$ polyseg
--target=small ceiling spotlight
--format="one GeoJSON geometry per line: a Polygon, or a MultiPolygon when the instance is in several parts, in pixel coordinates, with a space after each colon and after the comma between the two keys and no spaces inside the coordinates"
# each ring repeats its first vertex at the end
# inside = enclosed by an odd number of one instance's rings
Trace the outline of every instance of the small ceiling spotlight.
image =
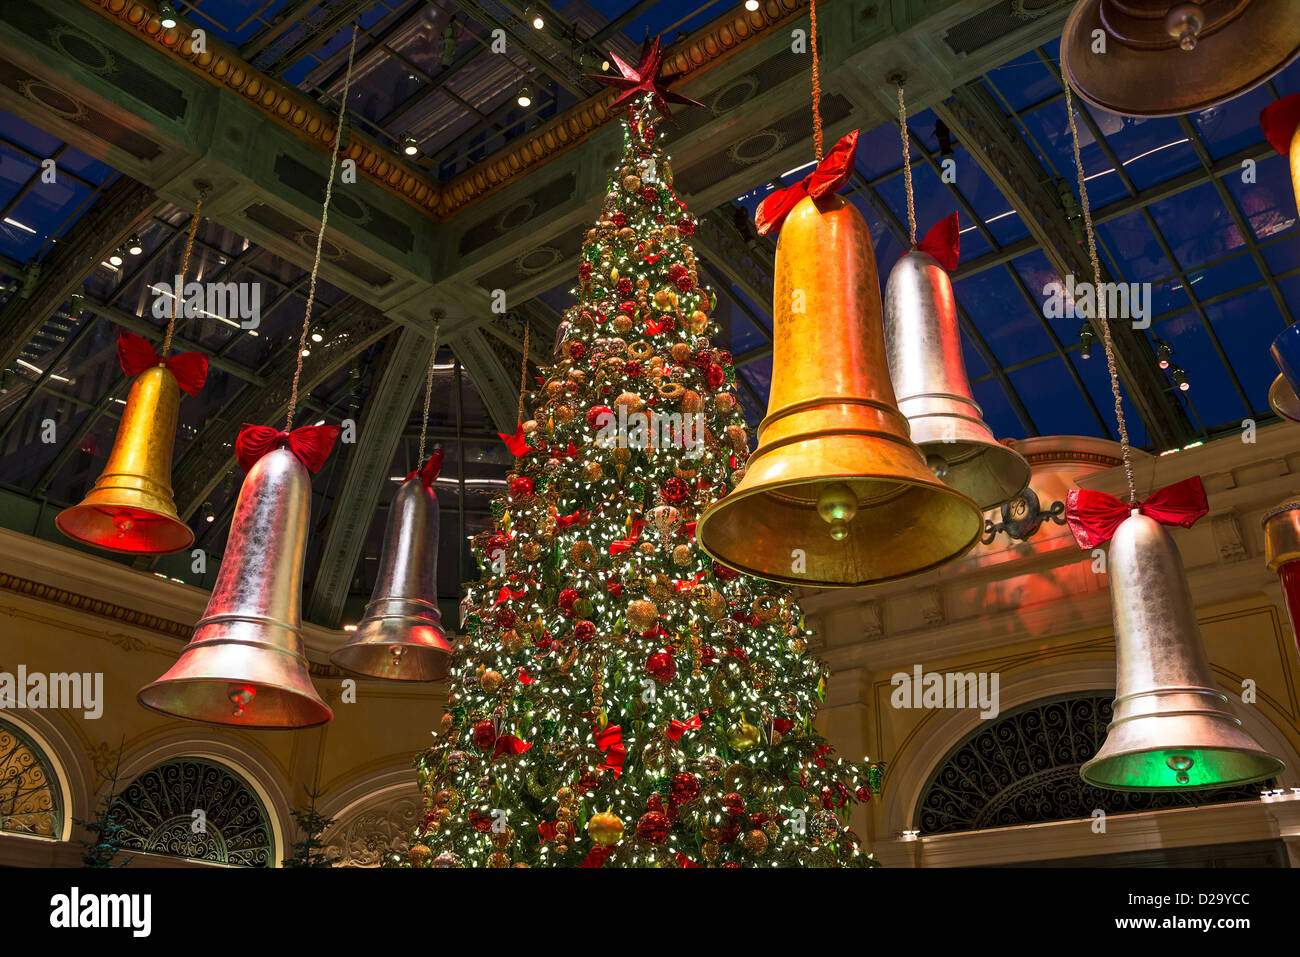
{"type": "Polygon", "coordinates": [[[133,256],[138,256],[142,254],[143,248],[141,240],[138,234],[133,234],[127,241],[127,251],[133,256]]]}
{"type": "Polygon", "coordinates": [[[315,343],[319,343],[323,341],[323,334],[318,330],[313,330],[310,336],[311,341],[315,343]]]}
{"type": "Polygon", "coordinates": [[[517,104],[521,107],[527,108],[533,104],[534,90],[533,85],[526,81],[520,85],[517,96],[517,104]]]}
{"type": "Polygon", "coordinates": [[[1190,389],[1190,384],[1184,371],[1178,365],[1171,365],[1170,368],[1171,375],[1179,390],[1186,392],[1190,389]]]}
{"type": "Polygon", "coordinates": [[[215,520],[215,514],[213,506],[210,501],[205,501],[202,506],[202,515],[206,523],[213,523],[215,520]]]}
{"type": "Polygon", "coordinates": [[[1169,369],[1171,364],[1171,358],[1173,350],[1169,344],[1160,340],[1156,340],[1158,352],[1158,364],[1161,369],[1169,369]]]}
{"type": "Polygon", "coordinates": [[[108,262],[115,267],[120,267],[124,260],[124,250],[120,247],[113,251],[108,258],[108,262]]]}
{"type": "Polygon", "coordinates": [[[310,356],[310,348],[304,347],[301,351],[301,355],[304,357],[310,356]]]}
{"type": "Polygon", "coordinates": [[[530,6],[525,9],[525,18],[528,19],[534,29],[541,30],[545,27],[545,22],[540,12],[530,6]]]}
{"type": "Polygon", "coordinates": [[[419,150],[419,145],[417,140],[412,134],[408,134],[402,138],[401,148],[404,154],[410,157],[418,156],[419,150]]]}
{"type": "Polygon", "coordinates": [[[1089,324],[1084,323],[1079,334],[1081,350],[1081,358],[1088,360],[1091,356],[1092,345],[1096,338],[1089,324]]]}
{"type": "Polygon", "coordinates": [[[159,15],[161,26],[165,29],[171,29],[177,26],[176,12],[173,4],[168,2],[164,2],[159,5],[159,15]]]}
{"type": "Polygon", "coordinates": [[[760,6],[759,0],[745,0],[744,7],[748,12],[756,12],[760,6]]]}

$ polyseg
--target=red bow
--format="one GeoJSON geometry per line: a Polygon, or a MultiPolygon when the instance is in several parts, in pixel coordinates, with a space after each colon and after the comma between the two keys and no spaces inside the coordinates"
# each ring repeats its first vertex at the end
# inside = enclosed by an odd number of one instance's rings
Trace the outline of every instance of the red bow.
{"type": "Polygon", "coordinates": [[[695,539],[697,522],[690,522],[685,524],[682,528],[688,539],[693,541],[695,539]]]}
{"type": "Polygon", "coordinates": [[[432,454],[422,468],[418,468],[407,476],[406,480],[419,476],[424,488],[430,488],[438,476],[443,462],[443,450],[439,447],[432,454]]]}
{"type": "Polygon", "coordinates": [[[519,424],[513,435],[508,435],[504,433],[497,433],[505,443],[508,449],[514,456],[519,457],[523,456],[528,450],[527,442],[525,438],[522,424],[519,424]]]}
{"type": "MultiPolygon", "coordinates": [[[[1066,519],[1076,542],[1081,549],[1091,549],[1110,540],[1120,523],[1127,519],[1133,507],[1108,494],[1096,491],[1075,489],[1069,491],[1067,498],[1066,519]]],[[[1158,490],[1135,507],[1139,512],[1162,524],[1189,528],[1209,511],[1206,495],[1199,475],[1158,490]]]]}
{"type": "Polygon", "coordinates": [[[934,257],[945,271],[951,272],[958,266],[960,237],[958,214],[954,213],[935,224],[914,248],[918,251],[926,253],[934,257]]]}
{"type": "Polygon", "coordinates": [[[688,591],[701,582],[708,573],[704,571],[700,571],[689,579],[685,580],[674,580],[675,591],[679,593],[688,591]]]}
{"type": "Polygon", "coordinates": [[[702,726],[703,718],[711,714],[711,708],[699,713],[685,722],[679,721],[675,719],[671,721],[664,734],[674,742],[679,740],[686,731],[698,729],[702,726]]]}
{"type": "Polygon", "coordinates": [[[272,450],[285,446],[313,473],[318,472],[330,453],[340,431],[338,426],[305,426],[288,433],[269,427],[244,424],[236,441],[236,454],[239,465],[247,473],[258,460],[272,450]]]}
{"type": "Polygon", "coordinates": [[[517,755],[529,750],[532,745],[514,736],[502,736],[498,738],[491,758],[494,759],[504,754],[517,755]]]}
{"type": "Polygon", "coordinates": [[[817,165],[813,172],[796,184],[776,191],[765,197],[756,211],[755,218],[758,234],[763,235],[778,231],[788,215],[800,201],[809,196],[816,198],[837,191],[847,183],[854,168],[858,134],[857,130],[845,135],[817,165]]]}
{"type": "Polygon", "coordinates": [[[647,320],[646,325],[646,330],[647,334],[652,335],[658,334],[664,330],[666,324],[653,320],[647,320]]]}
{"type": "Polygon", "coordinates": [[[557,526],[557,530],[563,530],[574,525],[585,525],[587,520],[585,513],[580,508],[570,515],[557,517],[556,522],[557,526]]]}
{"type": "Polygon", "coordinates": [[[606,759],[601,769],[612,769],[615,779],[621,774],[626,754],[626,750],[622,742],[622,734],[620,725],[609,725],[603,730],[594,730],[595,741],[599,750],[606,753],[606,759]]]}
{"type": "Polygon", "coordinates": [[[176,379],[180,389],[192,396],[197,395],[204,385],[208,369],[208,358],[200,352],[173,355],[164,362],[147,340],[140,336],[121,331],[118,342],[118,356],[122,369],[127,376],[134,376],[154,366],[164,365],[176,379]]]}
{"type": "Polygon", "coordinates": [[[1300,125],[1300,92],[1276,100],[1263,110],[1260,115],[1260,123],[1266,139],[1281,156],[1288,157],[1296,128],[1300,125]]]}
{"type": "Polygon", "coordinates": [[[526,589],[521,589],[516,592],[510,590],[507,585],[503,585],[500,590],[494,603],[494,607],[508,600],[520,598],[524,596],[526,589]]]}
{"type": "Polygon", "coordinates": [[[676,851],[675,856],[680,868],[699,868],[700,865],[696,864],[684,854],[676,851]]]}
{"type": "Polygon", "coordinates": [[[612,853],[614,849],[612,846],[606,846],[594,845],[589,851],[579,868],[597,868],[602,867],[606,860],[612,853]]]}
{"type": "Polygon", "coordinates": [[[644,520],[637,520],[632,523],[628,538],[612,542],[608,550],[610,555],[615,555],[632,547],[639,538],[642,529],[646,523],[644,520]]]}
{"type": "Polygon", "coordinates": [[[518,679],[521,684],[526,685],[532,684],[536,679],[529,675],[525,668],[521,666],[518,669],[518,679]]]}

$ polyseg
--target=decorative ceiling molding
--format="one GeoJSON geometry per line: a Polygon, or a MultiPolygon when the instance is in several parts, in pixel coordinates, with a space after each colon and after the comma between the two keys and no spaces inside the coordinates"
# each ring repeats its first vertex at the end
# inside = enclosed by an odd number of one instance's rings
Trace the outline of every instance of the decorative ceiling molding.
{"type": "MultiPolygon", "coordinates": [[[[609,108],[618,91],[608,90],[579,104],[444,185],[405,164],[383,145],[352,130],[343,152],[367,178],[438,221],[447,220],[585,140],[614,117],[609,108]]],[[[333,114],[294,88],[264,75],[214,38],[208,38],[203,52],[195,52],[192,39],[179,28],[164,29],[152,7],[133,0],[77,0],[125,30],[144,35],[160,50],[215,86],[228,88],[270,119],[325,153],[332,145],[336,126],[333,114]]],[[[743,10],[710,23],[667,51],[663,65],[664,73],[681,73],[675,87],[691,82],[805,12],[806,0],[762,0],[758,11],[743,10]]]]}

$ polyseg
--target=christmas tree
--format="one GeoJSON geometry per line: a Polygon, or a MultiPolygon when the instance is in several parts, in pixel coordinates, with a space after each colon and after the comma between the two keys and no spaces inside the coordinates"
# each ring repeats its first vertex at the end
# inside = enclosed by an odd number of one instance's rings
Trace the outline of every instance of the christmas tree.
{"type": "Polygon", "coordinates": [[[657,126],[666,107],[661,79],[632,90],[622,160],[612,176],[599,219],[585,240],[576,304],[564,314],[553,366],[542,370],[540,391],[525,397],[532,414],[507,441],[517,458],[506,493],[493,503],[495,528],[472,541],[483,571],[462,602],[467,636],[454,655],[448,708],[433,746],[416,759],[426,809],[408,857],[412,866],[875,866],[846,822],[853,802],[871,798],[865,769],[835,758],[812,724],[827,678],[822,664],[807,654],[808,633],[788,589],[744,576],[710,559],[694,542],[694,518],[739,480],[749,448],[745,423],[731,386],[735,373],[729,352],[712,346],[714,297],[701,287],[690,242],[696,222],[675,192],[657,126]]]}

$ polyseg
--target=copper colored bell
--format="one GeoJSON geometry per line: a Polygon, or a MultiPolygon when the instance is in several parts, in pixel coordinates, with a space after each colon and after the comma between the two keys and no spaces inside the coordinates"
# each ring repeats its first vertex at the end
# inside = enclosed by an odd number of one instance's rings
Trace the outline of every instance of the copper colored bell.
{"type": "Polygon", "coordinates": [[[1291,498],[1267,512],[1262,518],[1265,540],[1265,557],[1268,568],[1279,576],[1294,636],[1300,641],[1300,575],[1300,498],[1291,498]]]}
{"type": "Polygon", "coordinates": [[[311,492],[309,471],[287,448],[277,448],[258,459],[247,474],[238,497],[225,552],[211,598],[188,646],[170,670],[138,693],[138,701],[146,708],[189,720],[254,729],[289,729],[315,726],[330,721],[333,714],[317,694],[310,678],[301,629],[301,592],[311,492]]]}
{"type": "Polygon", "coordinates": [[[980,536],[983,515],[973,501],[934,477],[909,435],[907,421],[897,408],[886,362],[877,271],[867,224],[852,203],[834,194],[800,200],[780,228],[775,267],[773,369],[768,411],[758,430],[758,442],[738,486],[699,518],[696,536],[704,551],[737,570],[771,580],[813,586],[852,586],[895,579],[932,569],[966,552],[980,536]]]}
{"type": "Polygon", "coordinates": [[[139,554],[162,554],[190,547],[195,537],[176,512],[171,485],[172,456],[180,397],[178,383],[170,370],[159,364],[142,371],[132,385],[107,464],[92,489],[79,504],[64,510],[56,517],[56,525],[66,536],[103,549],[139,554]]]}
{"type": "Polygon", "coordinates": [[[363,617],[351,639],[331,655],[331,662],[341,669],[371,677],[415,681],[432,681],[446,676],[452,651],[443,631],[436,600],[439,506],[434,488],[426,486],[418,474],[407,479],[399,488],[390,507],[376,585],[363,617]]]}
{"type": "Polygon", "coordinates": [[[1174,2],[1167,0],[1079,0],[1064,27],[1060,49],[1062,70],[1083,99],[1110,112],[1130,116],[1171,116],[1203,110],[1242,94],[1275,74],[1300,54],[1300,20],[1294,0],[1210,0],[1174,2]]]}
{"type": "Polygon", "coordinates": [[[1085,781],[1102,788],[1131,791],[1212,789],[1244,784],[1270,777],[1285,769],[1282,761],[1264,751],[1244,729],[1213,680],[1177,545],[1162,525],[1135,510],[1117,529],[1109,547],[1109,570],[1117,652],[1117,685],[1113,716],[1103,747],[1079,771],[1085,781]]]}
{"type": "Polygon", "coordinates": [[[884,332],[889,368],[899,410],[907,417],[912,439],[920,448],[932,470],[949,485],[971,498],[982,509],[990,509],[1018,496],[1030,482],[1031,470],[1024,457],[995,439],[973,397],[964,365],[954,295],[948,274],[931,254],[915,249],[902,256],[890,272],[884,299],[884,332]]]}

